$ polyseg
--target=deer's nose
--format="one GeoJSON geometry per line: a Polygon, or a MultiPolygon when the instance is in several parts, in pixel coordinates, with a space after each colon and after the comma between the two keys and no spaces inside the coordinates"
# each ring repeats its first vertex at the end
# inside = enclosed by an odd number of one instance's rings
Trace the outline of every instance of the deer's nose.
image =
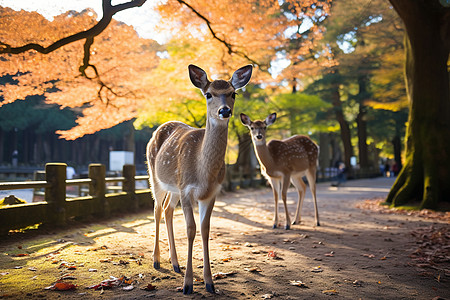
{"type": "Polygon", "coordinates": [[[261,134],[257,134],[259,135],[256,135],[256,137],[258,140],[262,139],[262,135],[261,134]]]}
{"type": "Polygon", "coordinates": [[[232,114],[231,108],[227,106],[225,106],[223,107],[218,110],[218,114],[220,118],[225,118],[225,119],[230,117],[232,114]]]}

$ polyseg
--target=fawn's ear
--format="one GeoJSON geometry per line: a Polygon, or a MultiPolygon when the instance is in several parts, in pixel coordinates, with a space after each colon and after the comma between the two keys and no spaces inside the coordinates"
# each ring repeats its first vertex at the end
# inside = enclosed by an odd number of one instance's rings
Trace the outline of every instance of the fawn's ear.
{"type": "Polygon", "coordinates": [[[268,115],[266,119],[265,118],[265,122],[267,126],[271,125],[275,122],[276,118],[276,113],[271,113],[273,114],[268,115]]]}
{"type": "Polygon", "coordinates": [[[248,126],[250,126],[251,122],[251,120],[248,116],[243,113],[241,113],[240,115],[241,123],[242,121],[243,125],[248,126]]]}
{"type": "Polygon", "coordinates": [[[207,76],[206,72],[202,69],[192,64],[188,66],[189,74],[190,79],[194,86],[202,90],[210,83],[207,77],[207,76]]]}
{"type": "Polygon", "coordinates": [[[235,71],[231,79],[231,83],[232,85],[236,90],[244,87],[249,81],[251,77],[252,73],[252,65],[247,65],[235,71]]]}

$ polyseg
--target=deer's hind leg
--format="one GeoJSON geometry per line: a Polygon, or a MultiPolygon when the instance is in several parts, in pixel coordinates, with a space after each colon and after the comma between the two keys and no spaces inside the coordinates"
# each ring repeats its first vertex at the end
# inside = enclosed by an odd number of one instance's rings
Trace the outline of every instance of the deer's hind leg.
{"type": "Polygon", "coordinates": [[[174,237],[173,226],[173,216],[174,210],[180,198],[178,194],[167,193],[167,195],[164,200],[164,206],[165,220],[167,231],[169,243],[169,248],[170,258],[174,271],[178,273],[182,273],[181,272],[178,261],[174,237]]]}
{"type": "Polygon", "coordinates": [[[160,224],[163,207],[164,200],[167,196],[168,193],[156,187],[153,188],[154,206],[155,231],[154,249],[153,252],[153,265],[155,269],[160,269],[160,249],[159,245],[160,233],[160,224]]]}
{"type": "Polygon", "coordinates": [[[301,220],[301,212],[306,190],[306,185],[303,180],[303,176],[301,175],[293,175],[291,179],[292,184],[294,185],[297,190],[298,194],[298,200],[297,207],[295,215],[294,220],[292,223],[292,225],[300,224],[301,220]]]}
{"type": "Polygon", "coordinates": [[[273,228],[277,228],[278,226],[278,198],[281,193],[281,180],[276,178],[271,177],[270,180],[270,181],[272,188],[274,199],[274,211],[273,224],[273,228]]]}
{"type": "Polygon", "coordinates": [[[290,229],[290,218],[288,210],[287,201],[287,191],[289,187],[290,183],[290,177],[285,175],[283,179],[282,180],[282,198],[285,211],[286,218],[285,223],[285,229],[288,230],[290,229]]]}
{"type": "Polygon", "coordinates": [[[307,170],[306,175],[311,192],[313,197],[315,214],[315,220],[316,226],[320,226],[319,218],[317,201],[316,194],[316,167],[314,166],[307,170]]]}

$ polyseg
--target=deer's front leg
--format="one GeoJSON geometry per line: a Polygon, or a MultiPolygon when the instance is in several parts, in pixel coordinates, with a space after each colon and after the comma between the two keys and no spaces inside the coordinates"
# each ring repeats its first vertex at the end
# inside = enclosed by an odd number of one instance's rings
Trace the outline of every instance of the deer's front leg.
{"type": "Polygon", "coordinates": [[[184,213],[186,225],[187,234],[188,242],[188,249],[186,269],[184,280],[184,284],[183,291],[184,294],[191,294],[193,291],[193,268],[192,264],[193,254],[193,245],[196,233],[196,226],[194,217],[193,212],[192,203],[189,198],[184,201],[182,200],[183,213],[184,213]]]}
{"type": "Polygon", "coordinates": [[[274,213],[273,224],[273,228],[277,228],[278,226],[278,197],[280,190],[280,181],[274,178],[271,178],[271,184],[273,192],[274,200],[274,213]]]}
{"type": "Polygon", "coordinates": [[[211,293],[215,293],[214,283],[213,285],[210,263],[209,252],[209,242],[210,224],[210,220],[215,201],[215,198],[208,201],[199,201],[199,211],[200,217],[201,231],[203,246],[203,271],[204,279],[207,291],[211,293]]]}

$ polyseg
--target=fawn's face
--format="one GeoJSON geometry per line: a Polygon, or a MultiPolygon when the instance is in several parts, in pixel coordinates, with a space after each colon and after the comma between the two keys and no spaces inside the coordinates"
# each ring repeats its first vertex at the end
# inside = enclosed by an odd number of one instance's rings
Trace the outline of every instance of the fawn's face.
{"type": "Polygon", "coordinates": [[[250,117],[242,113],[241,113],[240,117],[243,124],[249,128],[252,138],[255,144],[257,145],[265,143],[266,133],[267,127],[275,122],[276,118],[276,113],[271,114],[263,121],[259,120],[253,121],[251,121],[250,117]]]}
{"type": "Polygon", "coordinates": [[[251,124],[247,127],[250,129],[251,136],[255,143],[265,142],[266,135],[267,125],[264,121],[256,120],[256,121],[249,123],[251,124]]]}

